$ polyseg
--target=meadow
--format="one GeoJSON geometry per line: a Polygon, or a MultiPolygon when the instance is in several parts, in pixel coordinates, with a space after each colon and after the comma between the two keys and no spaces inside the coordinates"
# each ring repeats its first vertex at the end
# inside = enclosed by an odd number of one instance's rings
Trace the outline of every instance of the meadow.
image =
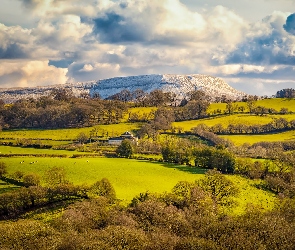
{"type": "Polygon", "coordinates": [[[65,150],[44,149],[40,149],[25,147],[4,146],[0,146],[0,158],[2,154],[3,155],[19,154],[24,155],[64,155],[68,157],[70,157],[74,155],[85,154],[92,154],[88,152],[81,152],[65,150]]]}
{"type": "MultiPolygon", "coordinates": [[[[84,184],[90,185],[103,178],[107,178],[111,182],[115,189],[118,198],[122,200],[126,204],[130,202],[132,198],[141,193],[147,192],[160,194],[166,192],[170,192],[173,187],[180,181],[185,181],[194,182],[204,176],[205,170],[186,166],[128,159],[112,158],[79,158],[75,159],[69,158],[35,158],[24,157],[22,158],[6,158],[0,160],[7,164],[8,168],[8,174],[12,174],[16,171],[22,171],[25,173],[36,173],[44,177],[46,170],[53,166],[63,167],[66,171],[68,179],[75,184],[79,185],[84,184]],[[29,164],[34,160],[35,164],[29,164]],[[25,162],[20,164],[21,160],[25,162]]],[[[256,206],[260,206],[265,209],[270,209],[274,206],[275,200],[274,195],[269,192],[264,191],[255,187],[256,181],[252,181],[239,176],[229,175],[228,177],[240,188],[240,195],[235,199],[238,205],[232,212],[237,213],[242,213],[250,203],[256,206]]]]}
{"type": "Polygon", "coordinates": [[[221,138],[228,139],[232,141],[235,145],[239,146],[244,144],[245,143],[253,144],[256,143],[263,141],[270,142],[284,141],[295,140],[295,131],[286,131],[288,132],[276,133],[267,134],[255,135],[220,135],[221,138]]]}
{"type": "Polygon", "coordinates": [[[284,118],[289,121],[291,120],[295,120],[295,114],[277,115],[266,115],[260,116],[249,114],[234,114],[232,115],[224,115],[216,117],[211,117],[197,120],[193,120],[177,122],[173,122],[172,126],[177,127],[181,127],[185,131],[189,131],[194,127],[198,126],[200,124],[204,124],[208,126],[209,127],[211,127],[217,124],[222,124],[224,128],[231,124],[238,125],[236,124],[253,125],[257,125],[255,124],[263,125],[271,122],[275,119],[282,118],[284,118]]]}
{"type": "Polygon", "coordinates": [[[119,123],[121,124],[99,125],[91,127],[78,128],[62,129],[27,129],[9,130],[5,130],[0,132],[0,137],[2,140],[9,139],[9,140],[16,139],[23,139],[21,138],[30,139],[37,139],[48,140],[48,142],[53,141],[66,141],[70,142],[76,139],[80,133],[84,133],[89,136],[94,129],[97,133],[97,135],[109,137],[117,136],[127,131],[133,131],[139,129],[140,125],[139,123],[119,123]]]}
{"type": "MultiPolygon", "coordinates": [[[[273,98],[269,99],[265,99],[256,101],[255,104],[257,106],[261,106],[269,108],[272,108],[278,111],[280,111],[281,108],[287,108],[289,112],[295,112],[295,99],[281,98],[273,98]]],[[[214,110],[220,109],[222,113],[223,112],[226,110],[226,103],[211,103],[207,112],[212,114],[214,110]]],[[[249,112],[246,102],[235,102],[240,108],[241,106],[245,108],[245,112],[249,112]]]]}

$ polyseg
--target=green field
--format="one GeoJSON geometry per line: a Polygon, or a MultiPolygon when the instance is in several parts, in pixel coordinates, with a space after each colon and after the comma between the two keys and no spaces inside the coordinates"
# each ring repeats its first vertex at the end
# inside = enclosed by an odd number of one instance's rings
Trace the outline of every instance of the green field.
{"type": "Polygon", "coordinates": [[[153,119],[153,117],[152,113],[156,111],[157,109],[157,107],[134,107],[127,110],[129,111],[124,115],[122,122],[127,122],[130,115],[133,114],[137,114],[141,117],[145,115],[147,115],[149,120],[153,119]]]}
{"type": "MultiPolygon", "coordinates": [[[[129,202],[132,198],[140,193],[148,191],[152,193],[159,193],[170,192],[174,185],[179,181],[185,181],[194,182],[204,176],[204,170],[183,166],[134,160],[113,158],[92,158],[88,159],[84,158],[79,159],[61,158],[7,158],[0,160],[7,164],[9,174],[13,174],[17,170],[27,173],[33,172],[43,176],[46,170],[53,166],[57,166],[64,167],[68,175],[68,179],[75,184],[91,184],[103,178],[108,178],[114,187],[118,198],[129,202]],[[29,163],[35,161],[34,165],[29,163]],[[24,163],[19,163],[24,160],[24,163]]],[[[238,176],[230,176],[228,177],[239,186],[241,193],[236,199],[239,205],[235,210],[238,214],[245,209],[248,203],[252,203],[263,208],[268,209],[272,208],[275,199],[274,195],[254,187],[255,182],[238,176]]]]}
{"type": "Polygon", "coordinates": [[[0,146],[0,158],[2,154],[3,155],[16,154],[33,155],[37,155],[40,154],[45,155],[43,154],[50,155],[66,155],[69,157],[73,155],[73,154],[77,155],[78,154],[91,154],[91,153],[63,150],[43,149],[39,149],[22,147],[4,146],[0,146]]]}
{"type": "MultiPolygon", "coordinates": [[[[255,102],[256,106],[262,106],[268,108],[272,108],[278,111],[280,111],[281,108],[286,108],[291,112],[295,112],[295,99],[279,98],[274,98],[270,99],[267,99],[259,100],[255,102]]],[[[226,109],[226,103],[211,103],[207,112],[212,114],[214,110],[220,109],[223,113],[226,109]]],[[[249,112],[249,111],[247,107],[247,103],[245,102],[237,102],[235,103],[239,106],[243,106],[245,108],[245,112],[249,112]]]]}
{"type": "Polygon", "coordinates": [[[235,145],[241,145],[245,143],[253,144],[259,142],[263,141],[270,142],[282,141],[295,140],[295,131],[286,131],[288,132],[278,133],[267,134],[257,135],[220,135],[221,138],[228,139],[232,141],[235,145]]]}
{"type": "Polygon", "coordinates": [[[0,181],[0,194],[5,192],[9,192],[14,190],[18,188],[19,188],[19,187],[12,184],[9,184],[1,180],[0,181]]]}
{"type": "Polygon", "coordinates": [[[295,99],[281,98],[275,98],[273,99],[266,99],[257,101],[256,105],[259,106],[263,106],[269,108],[273,108],[278,111],[280,111],[281,108],[288,108],[289,111],[294,112],[295,112],[295,99]]]}
{"type": "Polygon", "coordinates": [[[130,131],[137,130],[141,124],[135,123],[121,123],[119,124],[103,125],[99,125],[92,127],[79,128],[67,129],[25,129],[1,131],[0,134],[0,138],[18,139],[22,138],[31,139],[41,139],[62,140],[60,141],[67,140],[71,141],[75,140],[78,134],[82,132],[89,136],[91,130],[95,129],[98,131],[98,135],[113,136],[118,136],[126,131],[130,131]]]}
{"type": "Polygon", "coordinates": [[[271,122],[275,119],[280,118],[284,118],[289,121],[291,120],[295,120],[295,114],[281,115],[267,115],[261,116],[245,114],[235,114],[233,115],[227,115],[215,117],[206,118],[197,120],[193,120],[178,122],[174,122],[172,125],[175,127],[182,127],[184,131],[189,131],[194,127],[195,127],[200,124],[204,124],[210,127],[211,127],[217,124],[222,124],[225,129],[228,125],[233,124],[237,125],[238,124],[253,125],[258,124],[263,125],[271,122]]]}

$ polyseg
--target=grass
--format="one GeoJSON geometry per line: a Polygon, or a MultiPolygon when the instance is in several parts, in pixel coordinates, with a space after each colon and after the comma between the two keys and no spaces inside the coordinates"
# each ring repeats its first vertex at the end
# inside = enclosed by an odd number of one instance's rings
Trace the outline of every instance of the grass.
{"type": "MultiPolygon", "coordinates": [[[[281,108],[287,108],[289,111],[294,112],[295,112],[295,99],[279,98],[274,98],[270,99],[265,99],[256,101],[256,106],[263,106],[267,108],[272,108],[278,111],[280,111],[281,108]]],[[[226,103],[211,103],[207,112],[212,114],[214,110],[220,109],[223,113],[226,109],[226,103]]],[[[237,102],[235,103],[239,106],[243,106],[244,107],[246,112],[248,112],[247,103],[245,102],[237,102]]]]}
{"type": "Polygon", "coordinates": [[[149,121],[151,119],[153,119],[153,117],[152,113],[157,110],[157,107],[132,107],[134,108],[130,108],[123,118],[122,122],[127,122],[130,114],[138,114],[141,118],[144,115],[148,117],[149,121]]]}
{"type": "Polygon", "coordinates": [[[72,151],[62,150],[44,149],[27,148],[7,146],[0,146],[0,158],[4,153],[4,155],[9,154],[19,154],[34,155],[38,154],[59,155],[66,155],[69,157],[73,155],[74,154],[89,154],[86,152],[82,152],[72,151]]]}
{"type": "Polygon", "coordinates": [[[133,131],[139,129],[140,125],[139,123],[121,123],[119,124],[103,125],[99,125],[92,127],[79,128],[65,129],[27,129],[9,130],[0,132],[0,138],[17,139],[23,138],[30,139],[47,139],[63,141],[67,140],[71,141],[76,139],[79,133],[84,133],[88,136],[90,135],[90,131],[94,129],[98,130],[98,135],[101,135],[102,133],[107,136],[117,136],[127,131],[133,131]]]}
{"type": "Polygon", "coordinates": [[[14,190],[18,188],[19,188],[19,187],[5,182],[1,180],[0,181],[0,194],[7,192],[13,191],[14,190]]]}
{"type": "Polygon", "coordinates": [[[280,118],[284,118],[289,121],[291,120],[295,120],[295,114],[281,115],[267,115],[261,116],[245,114],[235,114],[231,115],[226,115],[217,117],[213,117],[196,120],[192,120],[179,122],[174,122],[172,125],[175,127],[182,127],[185,131],[189,131],[194,127],[195,127],[200,124],[204,124],[210,127],[211,127],[217,124],[222,124],[224,128],[225,127],[226,127],[230,124],[235,124],[235,125],[239,124],[252,125],[258,124],[263,125],[271,122],[275,119],[280,118]]]}
{"type": "Polygon", "coordinates": [[[235,145],[241,145],[245,143],[253,144],[259,142],[264,141],[269,142],[282,141],[295,140],[295,131],[286,131],[288,132],[276,133],[269,134],[255,135],[221,135],[220,137],[222,138],[231,140],[235,145]]]}
{"type": "MultiPolygon", "coordinates": [[[[174,185],[180,181],[186,181],[193,182],[203,177],[205,170],[183,166],[144,161],[140,161],[127,159],[109,158],[95,158],[87,159],[83,158],[79,159],[63,158],[6,158],[1,160],[7,164],[9,175],[18,170],[27,173],[34,172],[42,176],[49,167],[56,166],[64,167],[68,175],[68,179],[75,184],[86,184],[90,185],[102,178],[108,178],[114,187],[118,198],[123,200],[127,203],[134,197],[140,193],[148,191],[152,193],[159,193],[170,192],[174,185]],[[30,164],[31,161],[39,161],[36,163],[30,164]],[[25,160],[24,164],[20,164],[21,160],[25,160]]],[[[248,202],[266,209],[271,209],[275,200],[274,196],[268,192],[255,188],[253,181],[237,176],[227,176],[240,188],[241,193],[236,200],[239,206],[231,212],[240,213],[246,208],[248,202]]]]}
{"type": "Polygon", "coordinates": [[[289,111],[294,112],[295,112],[295,99],[281,98],[276,98],[272,99],[266,99],[257,101],[257,106],[264,106],[269,108],[273,108],[278,111],[280,111],[281,108],[288,108],[289,111]]]}

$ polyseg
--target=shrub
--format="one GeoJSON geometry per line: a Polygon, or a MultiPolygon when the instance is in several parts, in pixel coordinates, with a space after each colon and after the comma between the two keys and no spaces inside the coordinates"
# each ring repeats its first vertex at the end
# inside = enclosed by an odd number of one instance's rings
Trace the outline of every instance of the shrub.
{"type": "Polygon", "coordinates": [[[32,173],[30,174],[26,174],[28,175],[23,176],[23,182],[26,187],[33,186],[39,186],[40,182],[40,176],[38,174],[32,173]]]}
{"type": "Polygon", "coordinates": [[[116,199],[116,195],[115,191],[113,187],[107,178],[103,178],[102,180],[98,181],[95,183],[93,185],[90,189],[89,191],[90,195],[97,196],[102,196],[107,198],[111,200],[112,200],[116,199]]]}
{"type": "Polygon", "coordinates": [[[5,163],[1,162],[0,163],[0,178],[2,178],[6,173],[7,175],[7,167],[5,163]]]}
{"type": "Polygon", "coordinates": [[[120,157],[130,158],[132,156],[133,152],[133,148],[130,141],[128,140],[123,140],[119,146],[118,147],[116,151],[117,155],[120,157]]]}

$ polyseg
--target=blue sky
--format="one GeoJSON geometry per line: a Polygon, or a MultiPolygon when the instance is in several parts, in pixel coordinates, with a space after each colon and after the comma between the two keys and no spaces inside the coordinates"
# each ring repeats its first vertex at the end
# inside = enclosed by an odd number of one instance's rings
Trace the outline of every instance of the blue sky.
{"type": "Polygon", "coordinates": [[[66,0],[1,0],[0,19],[0,87],[13,87],[36,86],[103,79],[111,77],[146,74],[205,74],[221,77],[232,86],[249,94],[270,95],[283,88],[295,88],[295,9],[294,0],[265,0],[245,1],[227,0],[221,1],[213,0],[66,0]]]}

